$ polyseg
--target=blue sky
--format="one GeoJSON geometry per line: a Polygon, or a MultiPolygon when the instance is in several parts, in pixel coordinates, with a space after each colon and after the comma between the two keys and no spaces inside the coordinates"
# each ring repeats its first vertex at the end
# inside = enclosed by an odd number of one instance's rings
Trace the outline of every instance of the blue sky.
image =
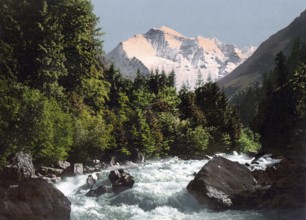
{"type": "Polygon", "coordinates": [[[306,0],[92,0],[95,14],[100,18],[100,26],[105,34],[103,37],[104,43],[104,51],[108,52],[115,47],[118,43],[131,37],[135,34],[146,33],[150,28],[155,27],[167,26],[177,31],[186,36],[193,37],[199,36],[208,37],[215,37],[225,43],[235,44],[238,46],[258,46],[270,36],[286,26],[290,23],[306,9],[306,0]]]}

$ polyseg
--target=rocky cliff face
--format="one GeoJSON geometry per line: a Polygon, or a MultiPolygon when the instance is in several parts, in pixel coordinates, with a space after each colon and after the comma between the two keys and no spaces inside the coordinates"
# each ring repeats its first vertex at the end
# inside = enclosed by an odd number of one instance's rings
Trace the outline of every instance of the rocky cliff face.
{"type": "Polygon", "coordinates": [[[227,75],[248,58],[255,51],[256,47],[249,47],[241,49],[234,45],[224,44],[216,39],[212,39],[201,37],[192,38],[186,37],[179,33],[167,27],[155,28],[150,30],[145,34],[139,34],[121,43],[106,56],[118,67],[123,75],[131,79],[135,77],[137,69],[144,73],[148,73],[152,70],[159,69],[169,73],[173,70],[176,74],[176,79],[177,87],[180,87],[183,83],[188,81],[192,88],[199,76],[205,81],[210,80],[214,81],[227,75]]]}

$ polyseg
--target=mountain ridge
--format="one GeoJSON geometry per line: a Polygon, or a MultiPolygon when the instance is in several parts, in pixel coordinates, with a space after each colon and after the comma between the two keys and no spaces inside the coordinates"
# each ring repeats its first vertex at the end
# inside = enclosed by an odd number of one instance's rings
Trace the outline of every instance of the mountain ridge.
{"type": "Polygon", "coordinates": [[[280,30],[271,36],[261,44],[255,52],[243,63],[234,70],[231,74],[226,76],[218,81],[219,86],[223,88],[228,96],[233,96],[235,92],[237,92],[247,88],[257,82],[261,82],[263,78],[263,75],[267,73],[273,69],[274,64],[274,60],[277,54],[282,51],[285,55],[289,55],[293,48],[294,44],[297,40],[306,41],[306,9],[300,15],[286,27],[280,30]]]}
{"type": "Polygon", "coordinates": [[[173,70],[176,74],[177,88],[187,81],[192,88],[200,74],[204,81],[212,80],[214,81],[228,74],[240,64],[254,52],[256,48],[252,47],[239,48],[235,45],[225,44],[214,38],[205,38],[201,36],[195,37],[187,37],[168,27],[163,26],[159,28],[151,28],[146,34],[137,34],[130,38],[118,44],[113,50],[108,53],[107,57],[116,67],[120,69],[121,73],[128,78],[133,79],[136,75],[137,69],[146,74],[155,69],[164,70],[167,74],[173,70]]]}

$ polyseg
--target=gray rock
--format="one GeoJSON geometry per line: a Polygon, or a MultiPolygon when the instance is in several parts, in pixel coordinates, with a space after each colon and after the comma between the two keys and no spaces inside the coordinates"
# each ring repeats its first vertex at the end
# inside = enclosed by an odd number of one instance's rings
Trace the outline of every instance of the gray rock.
{"type": "Polygon", "coordinates": [[[61,175],[61,173],[65,170],[63,169],[55,168],[51,167],[47,167],[41,166],[36,172],[36,173],[44,176],[53,174],[57,176],[61,175]]]}
{"type": "Polygon", "coordinates": [[[113,192],[118,193],[119,193],[125,190],[132,188],[135,182],[133,176],[132,176],[126,171],[122,169],[118,169],[118,170],[111,171],[108,177],[112,185],[113,192]]]}
{"type": "Polygon", "coordinates": [[[21,152],[17,152],[9,161],[9,165],[5,166],[2,171],[1,175],[1,179],[2,179],[4,185],[8,186],[10,185],[14,185],[18,184],[18,182],[24,179],[30,178],[35,176],[35,170],[34,166],[32,162],[32,157],[28,154],[21,152]]]}
{"type": "Polygon", "coordinates": [[[63,169],[64,170],[71,166],[71,164],[69,162],[65,161],[57,161],[57,163],[55,165],[56,168],[63,169]]]}
{"type": "Polygon", "coordinates": [[[269,167],[265,170],[255,170],[251,172],[243,165],[233,162],[221,157],[215,157],[206,164],[189,184],[187,188],[198,200],[201,203],[213,209],[228,209],[226,208],[237,209],[297,209],[306,207],[306,168],[303,167],[283,157],[281,162],[269,167]]]}
{"type": "Polygon", "coordinates": [[[98,186],[98,187],[94,189],[90,189],[90,191],[86,193],[86,196],[89,197],[98,197],[103,194],[107,192],[106,187],[103,185],[102,185],[98,186]]]}
{"type": "Polygon", "coordinates": [[[74,173],[75,175],[79,175],[83,174],[83,164],[81,163],[75,163],[74,166],[74,173]]]}
{"type": "Polygon", "coordinates": [[[87,178],[86,182],[87,186],[87,187],[91,189],[96,183],[97,181],[97,177],[96,179],[94,175],[89,175],[87,178]]]}
{"type": "Polygon", "coordinates": [[[292,208],[294,209],[306,207],[306,169],[298,164],[291,161],[284,157],[281,162],[273,166],[269,167],[263,172],[258,171],[254,171],[253,174],[258,182],[267,189],[263,195],[258,198],[258,206],[261,208],[276,209],[285,209],[292,208]]]}
{"type": "Polygon", "coordinates": [[[61,177],[69,177],[78,175],[82,175],[84,172],[83,164],[81,163],[76,163],[72,166],[70,166],[61,173],[61,177]]]}
{"type": "Polygon", "coordinates": [[[252,206],[255,201],[251,199],[253,198],[256,191],[256,182],[251,173],[249,169],[242,165],[237,162],[233,162],[220,156],[215,156],[197,173],[194,179],[189,183],[187,187],[188,191],[192,193],[197,198],[199,202],[205,204],[209,207],[214,209],[237,208],[247,208],[252,206]]]}
{"type": "Polygon", "coordinates": [[[23,219],[40,220],[70,220],[70,207],[71,203],[62,193],[44,180],[40,179],[32,179],[25,179],[20,182],[18,187],[7,189],[0,189],[0,219],[10,219],[19,220],[23,219]]]}

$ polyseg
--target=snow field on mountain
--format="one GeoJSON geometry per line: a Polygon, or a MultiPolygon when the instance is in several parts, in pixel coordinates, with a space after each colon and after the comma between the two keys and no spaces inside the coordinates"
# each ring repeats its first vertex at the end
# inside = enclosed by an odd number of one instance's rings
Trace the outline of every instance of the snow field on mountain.
{"type": "Polygon", "coordinates": [[[159,28],[154,28],[150,30],[145,34],[138,34],[131,38],[121,43],[107,55],[108,59],[115,64],[116,67],[120,69],[121,73],[128,78],[133,79],[136,75],[137,69],[146,74],[157,69],[169,73],[173,70],[176,74],[176,85],[179,89],[182,84],[188,82],[192,89],[194,86],[200,74],[204,82],[210,80],[215,81],[225,76],[231,72],[239,65],[252,55],[256,48],[252,46],[240,49],[234,45],[225,44],[214,38],[206,38],[199,36],[195,38],[186,37],[179,33],[167,27],[163,27],[159,28]]]}

